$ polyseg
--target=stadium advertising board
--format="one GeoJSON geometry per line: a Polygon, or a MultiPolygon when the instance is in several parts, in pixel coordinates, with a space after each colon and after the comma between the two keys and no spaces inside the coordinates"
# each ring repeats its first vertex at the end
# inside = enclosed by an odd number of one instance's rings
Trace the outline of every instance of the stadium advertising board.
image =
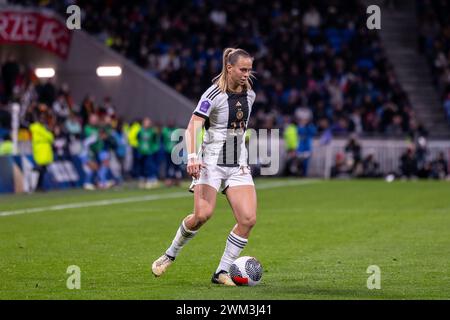
{"type": "Polygon", "coordinates": [[[69,51],[71,39],[71,33],[64,23],[56,18],[41,12],[16,10],[9,10],[5,11],[0,11],[0,44],[31,44],[53,53],[61,58],[66,59],[69,51]]]}

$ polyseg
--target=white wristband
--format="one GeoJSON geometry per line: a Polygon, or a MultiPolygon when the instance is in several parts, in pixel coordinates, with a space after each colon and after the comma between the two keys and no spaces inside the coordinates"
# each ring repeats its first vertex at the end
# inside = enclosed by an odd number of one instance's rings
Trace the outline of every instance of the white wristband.
{"type": "Polygon", "coordinates": [[[195,153],[190,153],[192,154],[188,154],[188,160],[195,159],[197,159],[197,154],[195,153]]]}

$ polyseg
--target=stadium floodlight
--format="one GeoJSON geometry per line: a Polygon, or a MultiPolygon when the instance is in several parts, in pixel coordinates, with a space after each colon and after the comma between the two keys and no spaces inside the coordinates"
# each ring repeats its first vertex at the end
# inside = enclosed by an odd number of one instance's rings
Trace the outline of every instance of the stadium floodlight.
{"type": "Polygon", "coordinates": [[[98,76],[101,77],[113,77],[120,76],[122,72],[122,71],[121,67],[117,66],[100,66],[102,67],[98,67],[96,71],[98,76]]]}
{"type": "Polygon", "coordinates": [[[35,71],[35,75],[39,78],[53,78],[55,75],[55,69],[51,68],[36,68],[35,71]]]}

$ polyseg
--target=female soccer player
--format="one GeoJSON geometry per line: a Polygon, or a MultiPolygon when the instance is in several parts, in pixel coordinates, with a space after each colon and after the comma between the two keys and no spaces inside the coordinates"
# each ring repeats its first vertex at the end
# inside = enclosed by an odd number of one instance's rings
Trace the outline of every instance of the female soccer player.
{"type": "Polygon", "coordinates": [[[152,264],[152,271],[155,276],[161,276],[173,262],[184,245],[195,236],[199,229],[212,215],[215,208],[217,192],[221,191],[227,197],[237,223],[228,236],[224,252],[220,262],[211,280],[214,283],[230,286],[235,285],[229,275],[229,269],[234,260],[238,258],[247,243],[250,232],[256,221],[256,212],[257,204],[256,193],[253,181],[247,161],[247,151],[245,145],[245,132],[253,104],[255,100],[255,94],[251,87],[253,58],[244,50],[240,49],[226,48],[223,54],[223,65],[221,73],[213,79],[213,84],[202,96],[190,120],[186,134],[186,143],[188,151],[187,171],[193,178],[193,183],[190,190],[194,192],[194,208],[193,213],[187,216],[182,222],[170,246],[165,253],[152,264]],[[205,127],[205,132],[201,148],[201,157],[197,154],[195,141],[198,131],[205,127]]]}

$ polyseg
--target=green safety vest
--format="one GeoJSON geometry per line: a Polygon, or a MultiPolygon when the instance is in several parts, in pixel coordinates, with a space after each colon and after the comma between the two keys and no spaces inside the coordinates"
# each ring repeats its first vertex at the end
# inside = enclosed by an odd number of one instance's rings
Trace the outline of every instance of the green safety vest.
{"type": "Polygon", "coordinates": [[[150,155],[155,153],[159,151],[160,147],[159,135],[157,133],[154,128],[150,128],[146,129],[142,128],[139,132],[137,137],[138,139],[138,149],[141,154],[146,155],[150,155]]]}
{"type": "Polygon", "coordinates": [[[45,128],[41,123],[35,122],[30,125],[30,129],[32,136],[32,149],[34,161],[39,165],[47,165],[53,162],[53,152],[52,147],[54,136],[52,132],[45,128]]]}
{"type": "Polygon", "coordinates": [[[8,155],[12,155],[13,153],[13,144],[12,142],[7,140],[1,143],[0,144],[0,156],[8,155]]]}
{"type": "Polygon", "coordinates": [[[130,146],[134,148],[137,148],[138,146],[138,135],[141,129],[141,127],[140,123],[136,122],[135,122],[129,127],[128,132],[128,141],[130,146]]]}
{"type": "Polygon", "coordinates": [[[297,127],[293,124],[289,124],[286,128],[284,132],[284,139],[287,151],[289,151],[296,150],[298,146],[299,141],[298,140],[297,127]]]}
{"type": "Polygon", "coordinates": [[[163,145],[165,152],[170,153],[172,152],[172,150],[174,147],[178,142],[179,141],[172,141],[171,138],[172,133],[176,130],[178,129],[176,128],[174,128],[164,127],[161,132],[163,145]]]}

